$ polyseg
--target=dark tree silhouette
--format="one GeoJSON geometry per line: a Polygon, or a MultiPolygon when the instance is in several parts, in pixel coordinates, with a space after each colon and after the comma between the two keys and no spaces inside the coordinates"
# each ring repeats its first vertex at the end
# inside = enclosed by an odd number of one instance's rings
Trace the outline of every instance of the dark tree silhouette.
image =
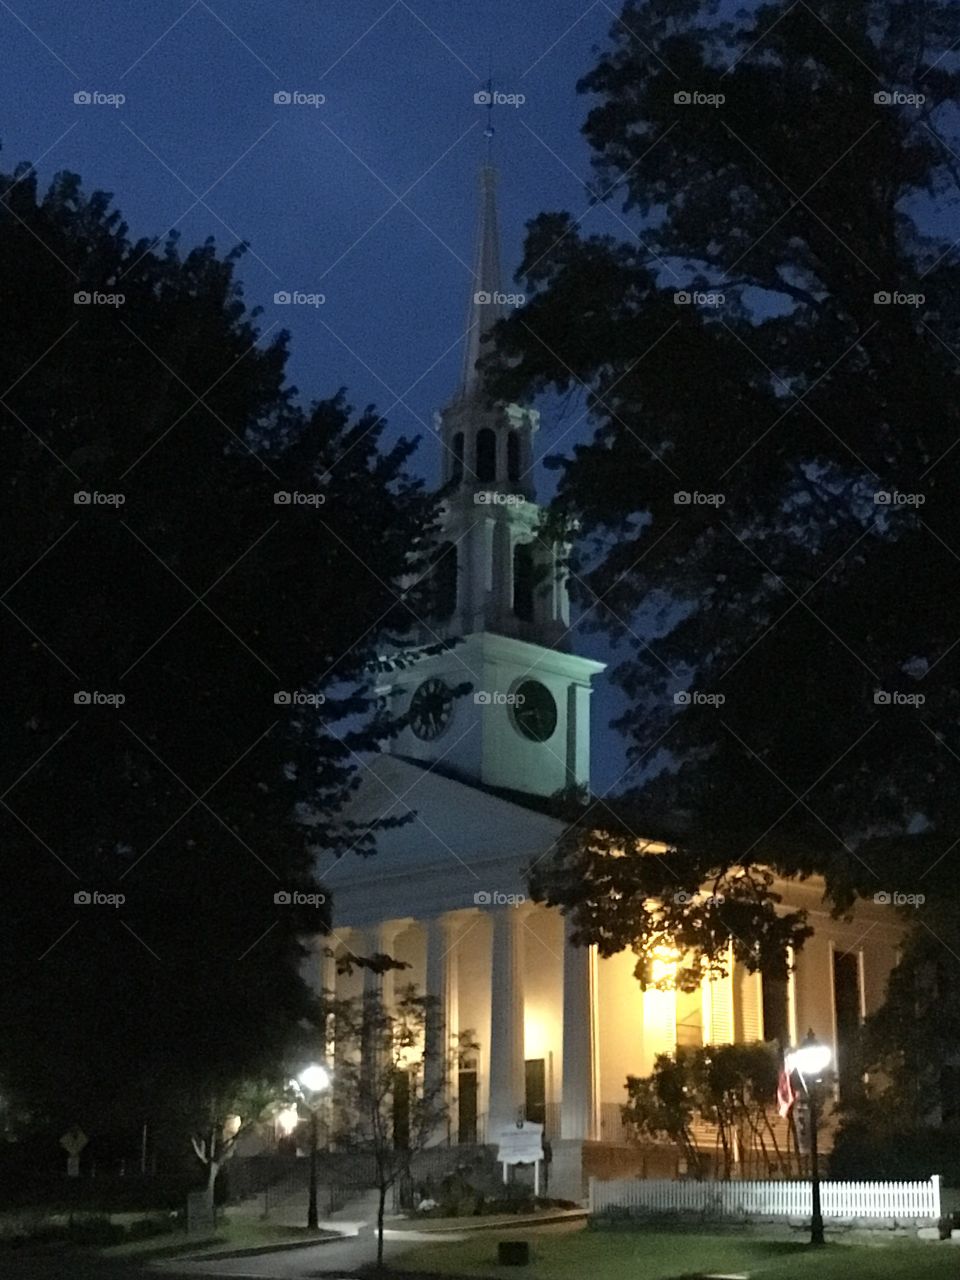
{"type": "Polygon", "coordinates": [[[211,242],[182,254],[174,242],[133,241],[106,194],[83,195],[78,178],[61,174],[43,194],[31,168],[0,178],[0,300],[11,322],[0,353],[2,484],[3,769],[0,854],[4,923],[0,935],[0,1080],[38,1116],[97,1129],[194,1114],[250,1080],[273,1077],[293,1029],[314,1010],[300,971],[303,936],[324,932],[328,913],[314,867],[372,849],[372,832],[352,829],[340,812],[359,775],[358,754],[390,732],[364,684],[369,665],[390,630],[405,631],[421,609],[416,581],[435,506],[405,469],[414,443],[383,444],[384,424],[372,408],[355,415],[341,392],[304,410],[284,378],[287,334],[260,330],[233,276],[239,252],[220,259],[211,242]]]}
{"type": "Polygon", "coordinates": [[[628,239],[584,235],[569,213],[545,213],[530,224],[522,271],[529,303],[500,325],[488,367],[496,393],[516,397],[546,390],[582,393],[595,435],[562,461],[555,520],[575,520],[584,536],[571,565],[585,622],[619,641],[617,677],[629,701],[621,723],[634,767],[618,812],[594,805],[583,815],[582,834],[537,874],[540,895],[571,909],[582,936],[612,950],[627,942],[656,945],[665,930],[716,957],[732,933],[742,958],[779,966],[786,943],[802,941],[802,919],[776,921],[764,865],[790,875],[823,874],[835,905],[894,888],[954,900],[960,826],[960,652],[955,602],[960,592],[960,557],[957,201],[960,194],[955,7],[940,0],[835,0],[753,6],[726,20],[701,0],[627,2],[598,64],[579,87],[595,97],[583,130],[595,156],[594,195],[622,208],[628,239]],[[666,836],[676,851],[652,858],[636,835],[666,836]],[[707,902],[694,893],[707,880],[721,891],[707,902]]]}

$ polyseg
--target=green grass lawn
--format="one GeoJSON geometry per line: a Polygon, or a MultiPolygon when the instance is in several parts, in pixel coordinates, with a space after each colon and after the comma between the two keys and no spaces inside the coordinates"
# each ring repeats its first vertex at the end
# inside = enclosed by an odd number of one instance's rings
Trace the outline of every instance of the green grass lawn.
{"type": "Polygon", "coordinates": [[[501,1233],[481,1233],[457,1242],[423,1244],[405,1251],[390,1262],[392,1270],[474,1277],[525,1277],[529,1280],[670,1280],[716,1274],[756,1276],[768,1280],[929,1280],[956,1280],[960,1273],[960,1247],[946,1243],[904,1240],[874,1244],[829,1244],[815,1251],[802,1242],[762,1240],[745,1235],[650,1231],[595,1232],[566,1226],[532,1233],[521,1228],[501,1233]],[[496,1264],[496,1244],[499,1239],[530,1239],[533,1257],[528,1269],[502,1268],[496,1264]]]}
{"type": "Polygon", "coordinates": [[[152,1256],[162,1257],[185,1253],[214,1256],[219,1252],[325,1239],[330,1233],[279,1225],[250,1218],[236,1218],[222,1217],[218,1223],[214,1237],[207,1241],[197,1237],[189,1237],[182,1231],[165,1235],[127,1242],[102,1250],[102,1257],[118,1259],[141,1259],[152,1256]]]}

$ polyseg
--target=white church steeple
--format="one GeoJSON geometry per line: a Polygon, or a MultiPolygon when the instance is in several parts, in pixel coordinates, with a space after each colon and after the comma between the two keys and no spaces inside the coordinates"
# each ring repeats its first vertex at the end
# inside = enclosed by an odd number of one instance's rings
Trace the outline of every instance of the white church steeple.
{"type": "Polygon", "coordinates": [[[394,712],[408,715],[409,725],[394,742],[391,750],[427,763],[439,763],[478,783],[548,795],[569,786],[589,787],[590,680],[604,665],[573,655],[563,549],[544,529],[534,490],[534,438],[539,426],[539,413],[525,406],[490,401],[476,364],[490,347],[484,340],[509,307],[502,286],[496,189],[497,173],[488,156],[480,171],[480,195],[461,378],[453,399],[436,418],[442,446],[442,484],[448,491],[442,516],[442,547],[436,572],[438,607],[421,636],[427,644],[449,637],[460,641],[449,652],[430,656],[394,674],[390,697],[394,712]],[[454,699],[452,689],[470,684],[473,693],[454,699]]]}
{"type": "Polygon", "coordinates": [[[515,404],[490,403],[476,363],[489,350],[488,335],[507,310],[502,286],[496,194],[497,172],[488,160],[480,170],[480,195],[461,379],[454,397],[438,417],[443,452],[442,483],[452,487],[444,520],[445,536],[457,561],[457,599],[448,594],[449,622],[457,635],[486,630],[566,649],[569,629],[569,609],[565,579],[558,569],[558,549],[539,532],[541,513],[534,500],[534,438],[540,424],[537,411],[515,404]]]}
{"type": "Polygon", "coordinates": [[[502,291],[499,228],[496,200],[497,170],[488,160],[480,169],[480,196],[473,262],[473,287],[468,301],[466,337],[459,397],[467,399],[479,391],[479,376],[476,366],[482,352],[482,339],[507,311],[500,298],[502,291]]]}

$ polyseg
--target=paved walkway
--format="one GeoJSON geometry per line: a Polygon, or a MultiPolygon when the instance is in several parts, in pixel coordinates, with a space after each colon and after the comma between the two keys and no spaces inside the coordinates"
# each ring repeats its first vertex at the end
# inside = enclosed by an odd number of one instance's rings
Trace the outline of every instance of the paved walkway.
{"type": "MultiPolygon", "coordinates": [[[[338,1233],[343,1238],[246,1257],[171,1258],[150,1264],[153,1274],[166,1280],[212,1275],[227,1280],[306,1277],[347,1275],[376,1260],[376,1236],[375,1227],[378,1198],[376,1191],[363,1194],[318,1224],[323,1229],[338,1233]]],[[[385,1224],[384,1253],[387,1265],[402,1252],[422,1242],[438,1243],[460,1240],[479,1230],[532,1229],[572,1229],[584,1215],[584,1211],[562,1211],[534,1218],[503,1215],[465,1219],[427,1219],[421,1224],[403,1217],[388,1217],[385,1224]]],[[[271,1223],[302,1226],[305,1209],[301,1196],[294,1196],[290,1205],[283,1204],[269,1214],[271,1223]]]]}
{"type": "MultiPolygon", "coordinates": [[[[348,1275],[361,1266],[375,1262],[377,1246],[375,1233],[367,1229],[343,1239],[313,1246],[243,1258],[189,1261],[178,1259],[154,1264],[155,1272],[169,1277],[217,1276],[224,1280],[247,1278],[287,1280],[287,1278],[348,1275]]],[[[415,1231],[386,1229],[384,1234],[385,1260],[388,1264],[406,1249],[424,1241],[437,1242],[463,1238],[454,1233],[423,1233],[415,1231]]]]}
{"type": "MultiPolygon", "coordinates": [[[[264,1220],[278,1226],[303,1227],[307,1221],[308,1193],[305,1187],[290,1192],[281,1199],[269,1202],[268,1213],[264,1213],[264,1197],[260,1195],[251,1197],[237,1205],[227,1208],[230,1218],[264,1220]]],[[[378,1195],[376,1190],[362,1192],[350,1200],[340,1209],[325,1216],[319,1226],[347,1234],[356,1234],[357,1228],[376,1219],[378,1195]]],[[[326,1189],[322,1187],[318,1202],[320,1213],[324,1213],[326,1201],[326,1189]]]]}

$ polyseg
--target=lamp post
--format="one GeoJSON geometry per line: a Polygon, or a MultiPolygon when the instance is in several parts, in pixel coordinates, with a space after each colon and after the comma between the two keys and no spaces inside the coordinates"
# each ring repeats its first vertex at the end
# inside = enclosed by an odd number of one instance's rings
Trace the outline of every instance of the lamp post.
{"type": "Polygon", "coordinates": [[[310,1064],[299,1073],[297,1080],[300,1096],[310,1112],[310,1151],[309,1198],[307,1228],[315,1231],[318,1227],[317,1181],[318,1113],[321,1095],[330,1085],[330,1075],[326,1068],[319,1064],[310,1064]]]}
{"type": "Polygon", "coordinates": [[[810,1123],[811,1185],[812,1192],[811,1245],[819,1246],[825,1243],[823,1218],[821,1203],[818,1149],[817,1106],[816,1083],[830,1063],[832,1056],[830,1048],[816,1040],[813,1031],[809,1030],[802,1044],[788,1056],[787,1065],[799,1075],[808,1104],[810,1123]]]}

